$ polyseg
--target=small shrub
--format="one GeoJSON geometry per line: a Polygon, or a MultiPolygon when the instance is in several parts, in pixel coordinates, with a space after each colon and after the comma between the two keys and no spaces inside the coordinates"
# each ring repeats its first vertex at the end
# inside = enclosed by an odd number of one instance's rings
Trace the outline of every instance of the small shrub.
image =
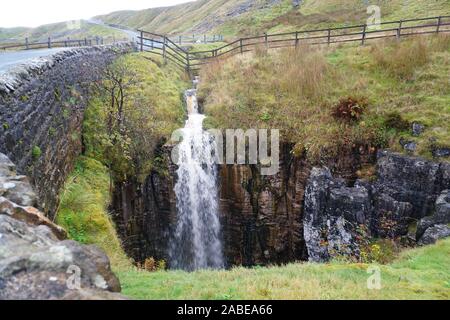
{"type": "Polygon", "coordinates": [[[349,97],[340,100],[338,104],[333,108],[333,112],[332,114],[335,118],[350,121],[356,121],[360,119],[367,108],[368,104],[367,100],[364,98],[359,98],[349,97]]]}
{"type": "Polygon", "coordinates": [[[411,126],[411,124],[407,121],[403,119],[399,112],[395,111],[386,115],[385,120],[385,126],[390,129],[395,129],[400,131],[404,131],[408,130],[411,126]]]}
{"type": "Polygon", "coordinates": [[[144,269],[145,271],[152,272],[162,271],[166,270],[167,266],[166,261],[164,260],[160,260],[158,261],[156,260],[152,257],[146,259],[145,260],[143,263],[139,263],[137,264],[138,268],[144,269]]]}
{"type": "Polygon", "coordinates": [[[37,146],[34,146],[32,149],[32,156],[34,160],[36,160],[40,158],[42,154],[42,153],[41,149],[37,146]]]}

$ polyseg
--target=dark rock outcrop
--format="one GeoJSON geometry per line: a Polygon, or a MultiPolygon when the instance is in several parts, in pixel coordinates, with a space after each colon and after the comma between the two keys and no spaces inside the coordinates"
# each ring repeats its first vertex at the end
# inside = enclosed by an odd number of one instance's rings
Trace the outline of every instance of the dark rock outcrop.
{"type": "Polygon", "coordinates": [[[305,193],[304,229],[305,239],[310,261],[317,262],[324,262],[335,256],[358,256],[360,248],[358,240],[362,238],[373,237],[389,238],[406,237],[411,223],[420,220],[418,225],[417,236],[419,243],[433,243],[437,239],[447,236],[447,229],[445,225],[450,222],[449,188],[450,165],[446,163],[437,163],[418,158],[387,152],[380,152],[378,156],[377,169],[378,179],[372,183],[361,181],[357,181],[353,187],[349,187],[340,179],[333,178],[329,170],[316,168],[312,170],[305,193]]]}
{"type": "Polygon", "coordinates": [[[111,270],[108,258],[101,250],[94,246],[85,246],[72,241],[65,240],[66,232],[47,218],[37,209],[28,205],[38,203],[30,183],[25,179],[20,179],[21,187],[16,189],[13,185],[16,177],[14,164],[4,155],[0,153],[0,190],[3,190],[0,199],[0,299],[124,299],[115,292],[120,292],[120,283],[111,270]]]}
{"type": "Polygon", "coordinates": [[[435,243],[439,240],[448,237],[450,237],[450,227],[447,225],[436,225],[427,229],[421,238],[418,242],[419,245],[430,245],[435,243]]]}
{"type": "Polygon", "coordinates": [[[429,239],[439,239],[439,234],[445,234],[443,226],[450,224],[450,190],[444,190],[441,194],[436,201],[435,208],[435,213],[420,220],[417,226],[416,238],[420,244],[429,244],[431,240],[429,239]],[[433,228],[438,225],[441,225],[441,227],[433,228]],[[428,233],[426,232],[431,229],[428,233]]]}
{"type": "Polygon", "coordinates": [[[358,232],[358,226],[369,224],[371,213],[371,204],[368,190],[362,186],[357,186],[353,188],[346,187],[344,181],[333,178],[329,169],[322,169],[314,168],[311,173],[305,193],[304,222],[304,236],[309,257],[309,261],[314,262],[324,262],[335,256],[355,256],[359,255],[359,247],[357,242],[358,232]]]}
{"type": "MultiPolygon", "coordinates": [[[[262,176],[257,165],[224,165],[219,168],[220,212],[225,255],[228,265],[243,265],[247,266],[289,262],[307,259],[303,228],[303,212],[305,188],[310,174],[311,166],[305,158],[294,156],[291,152],[291,145],[281,145],[280,171],[274,176],[262,176]]],[[[150,257],[157,259],[168,259],[168,247],[173,229],[177,221],[176,198],[173,190],[176,182],[176,166],[170,162],[171,147],[166,146],[157,157],[164,160],[165,169],[151,173],[144,182],[130,181],[116,185],[112,211],[127,253],[138,262],[150,257]]],[[[342,152],[340,159],[330,159],[330,168],[343,177],[351,180],[356,178],[355,172],[364,164],[372,162],[375,157],[367,148],[356,148],[347,153],[342,152]]]]}
{"type": "MultiPolygon", "coordinates": [[[[0,75],[0,152],[6,154],[17,166],[18,172],[29,177],[39,197],[39,206],[49,218],[53,218],[58,202],[58,195],[69,173],[73,170],[74,160],[82,152],[81,133],[83,114],[88,100],[90,83],[101,78],[101,71],[120,54],[131,51],[133,47],[125,45],[70,49],[44,58],[38,58],[12,69],[9,73],[0,75]]],[[[18,176],[13,183],[20,189],[22,176],[18,176]]],[[[36,205],[31,203],[21,205],[36,205]]]]}

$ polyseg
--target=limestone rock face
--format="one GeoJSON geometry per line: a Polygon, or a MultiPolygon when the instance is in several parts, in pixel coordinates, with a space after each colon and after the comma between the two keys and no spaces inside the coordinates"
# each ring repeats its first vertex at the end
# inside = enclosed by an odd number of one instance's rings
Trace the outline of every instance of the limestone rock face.
{"type": "Polygon", "coordinates": [[[10,184],[16,177],[13,164],[6,156],[0,153],[0,187],[2,191],[0,198],[0,299],[96,299],[122,299],[123,297],[112,292],[120,292],[120,283],[111,270],[109,260],[105,254],[95,246],[85,246],[72,241],[63,241],[66,237],[65,230],[53,223],[37,209],[28,205],[36,202],[36,197],[28,180],[22,179],[21,188],[10,188],[10,184]],[[20,204],[13,202],[17,200],[20,204]]]}
{"type": "Polygon", "coordinates": [[[420,245],[428,245],[436,243],[438,240],[443,239],[447,237],[450,237],[450,227],[447,225],[435,225],[435,226],[428,228],[425,232],[421,238],[418,243],[420,245]]]}
{"type": "Polygon", "coordinates": [[[313,168],[305,192],[304,235],[310,261],[317,262],[325,262],[334,256],[350,256],[359,257],[359,247],[358,238],[363,237],[369,237],[394,238],[407,236],[410,224],[420,219],[417,230],[417,238],[420,244],[434,243],[438,239],[448,236],[446,224],[450,223],[450,194],[448,190],[450,182],[450,166],[446,163],[438,163],[387,152],[380,152],[378,157],[377,169],[379,178],[374,182],[356,181],[353,187],[348,187],[342,180],[333,178],[329,170],[325,168],[313,168]]]}
{"type": "Polygon", "coordinates": [[[356,242],[358,229],[357,226],[369,224],[371,212],[371,205],[368,190],[362,186],[357,186],[353,188],[346,187],[343,181],[338,179],[333,179],[330,171],[326,168],[322,169],[314,168],[311,173],[306,190],[304,214],[304,235],[310,262],[323,262],[328,261],[331,257],[340,255],[357,256],[359,248],[356,242]]]}
{"type": "Polygon", "coordinates": [[[420,220],[418,224],[417,229],[416,237],[420,244],[427,244],[434,243],[436,240],[446,236],[445,228],[450,222],[450,190],[444,190],[437,200],[435,205],[436,209],[434,214],[426,217],[420,220]],[[436,226],[440,225],[440,227],[436,226]]]}
{"type": "Polygon", "coordinates": [[[94,246],[84,246],[72,241],[59,241],[47,226],[32,226],[5,215],[0,215],[0,299],[74,299],[79,297],[95,299],[103,297],[113,298],[113,295],[103,295],[103,291],[120,292],[120,285],[118,280],[111,271],[108,259],[104,253],[94,246]],[[80,287],[76,287],[79,280],[80,287]]]}

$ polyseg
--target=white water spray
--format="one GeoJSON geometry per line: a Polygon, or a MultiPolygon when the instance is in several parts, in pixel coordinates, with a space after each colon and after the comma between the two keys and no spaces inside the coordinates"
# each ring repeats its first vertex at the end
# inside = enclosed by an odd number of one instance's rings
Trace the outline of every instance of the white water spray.
{"type": "Polygon", "coordinates": [[[189,117],[185,127],[182,131],[183,139],[178,148],[178,163],[179,167],[177,171],[178,180],[175,189],[177,204],[178,219],[170,248],[170,263],[172,268],[177,269],[191,270],[216,268],[224,268],[224,262],[221,239],[221,231],[218,204],[217,169],[215,158],[216,145],[213,136],[203,130],[203,123],[205,116],[199,113],[195,89],[185,91],[185,95],[189,117]]]}

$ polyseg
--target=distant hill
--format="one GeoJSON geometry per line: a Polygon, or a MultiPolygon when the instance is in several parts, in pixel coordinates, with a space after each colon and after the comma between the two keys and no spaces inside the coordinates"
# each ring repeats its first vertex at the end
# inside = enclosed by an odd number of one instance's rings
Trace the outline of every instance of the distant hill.
{"type": "Polygon", "coordinates": [[[75,39],[92,38],[97,36],[106,38],[110,37],[114,37],[117,39],[126,38],[126,34],[120,31],[116,30],[100,25],[91,23],[87,21],[82,20],[77,22],[63,22],[45,25],[34,28],[26,28],[22,27],[14,28],[0,28],[0,43],[13,43],[22,42],[25,38],[29,38],[30,42],[39,42],[46,41],[50,37],[55,40],[63,40],[68,38],[75,39]]]}
{"type": "Polygon", "coordinates": [[[445,0],[306,0],[199,0],[175,6],[135,11],[121,11],[97,17],[95,18],[108,23],[118,24],[165,34],[216,33],[227,35],[238,35],[259,34],[265,31],[273,32],[278,31],[301,29],[323,25],[363,22],[368,16],[366,11],[369,4],[380,5],[383,20],[413,17],[421,17],[450,14],[450,1],[445,0]]]}
{"type": "MultiPolygon", "coordinates": [[[[114,24],[136,29],[140,28],[158,33],[171,35],[190,34],[221,34],[226,36],[249,35],[298,30],[333,25],[338,25],[364,22],[368,16],[366,11],[369,3],[380,6],[383,21],[407,18],[446,15],[450,15],[450,0],[304,0],[199,0],[174,6],[148,9],[137,11],[120,11],[92,18],[107,24],[114,24]]],[[[16,39],[22,41],[26,36],[35,41],[43,41],[49,36],[56,39],[93,37],[99,36],[120,38],[126,36],[123,32],[86,21],[82,21],[78,29],[65,22],[46,25],[36,28],[22,28],[0,29],[0,43],[11,42],[16,39]]]]}

